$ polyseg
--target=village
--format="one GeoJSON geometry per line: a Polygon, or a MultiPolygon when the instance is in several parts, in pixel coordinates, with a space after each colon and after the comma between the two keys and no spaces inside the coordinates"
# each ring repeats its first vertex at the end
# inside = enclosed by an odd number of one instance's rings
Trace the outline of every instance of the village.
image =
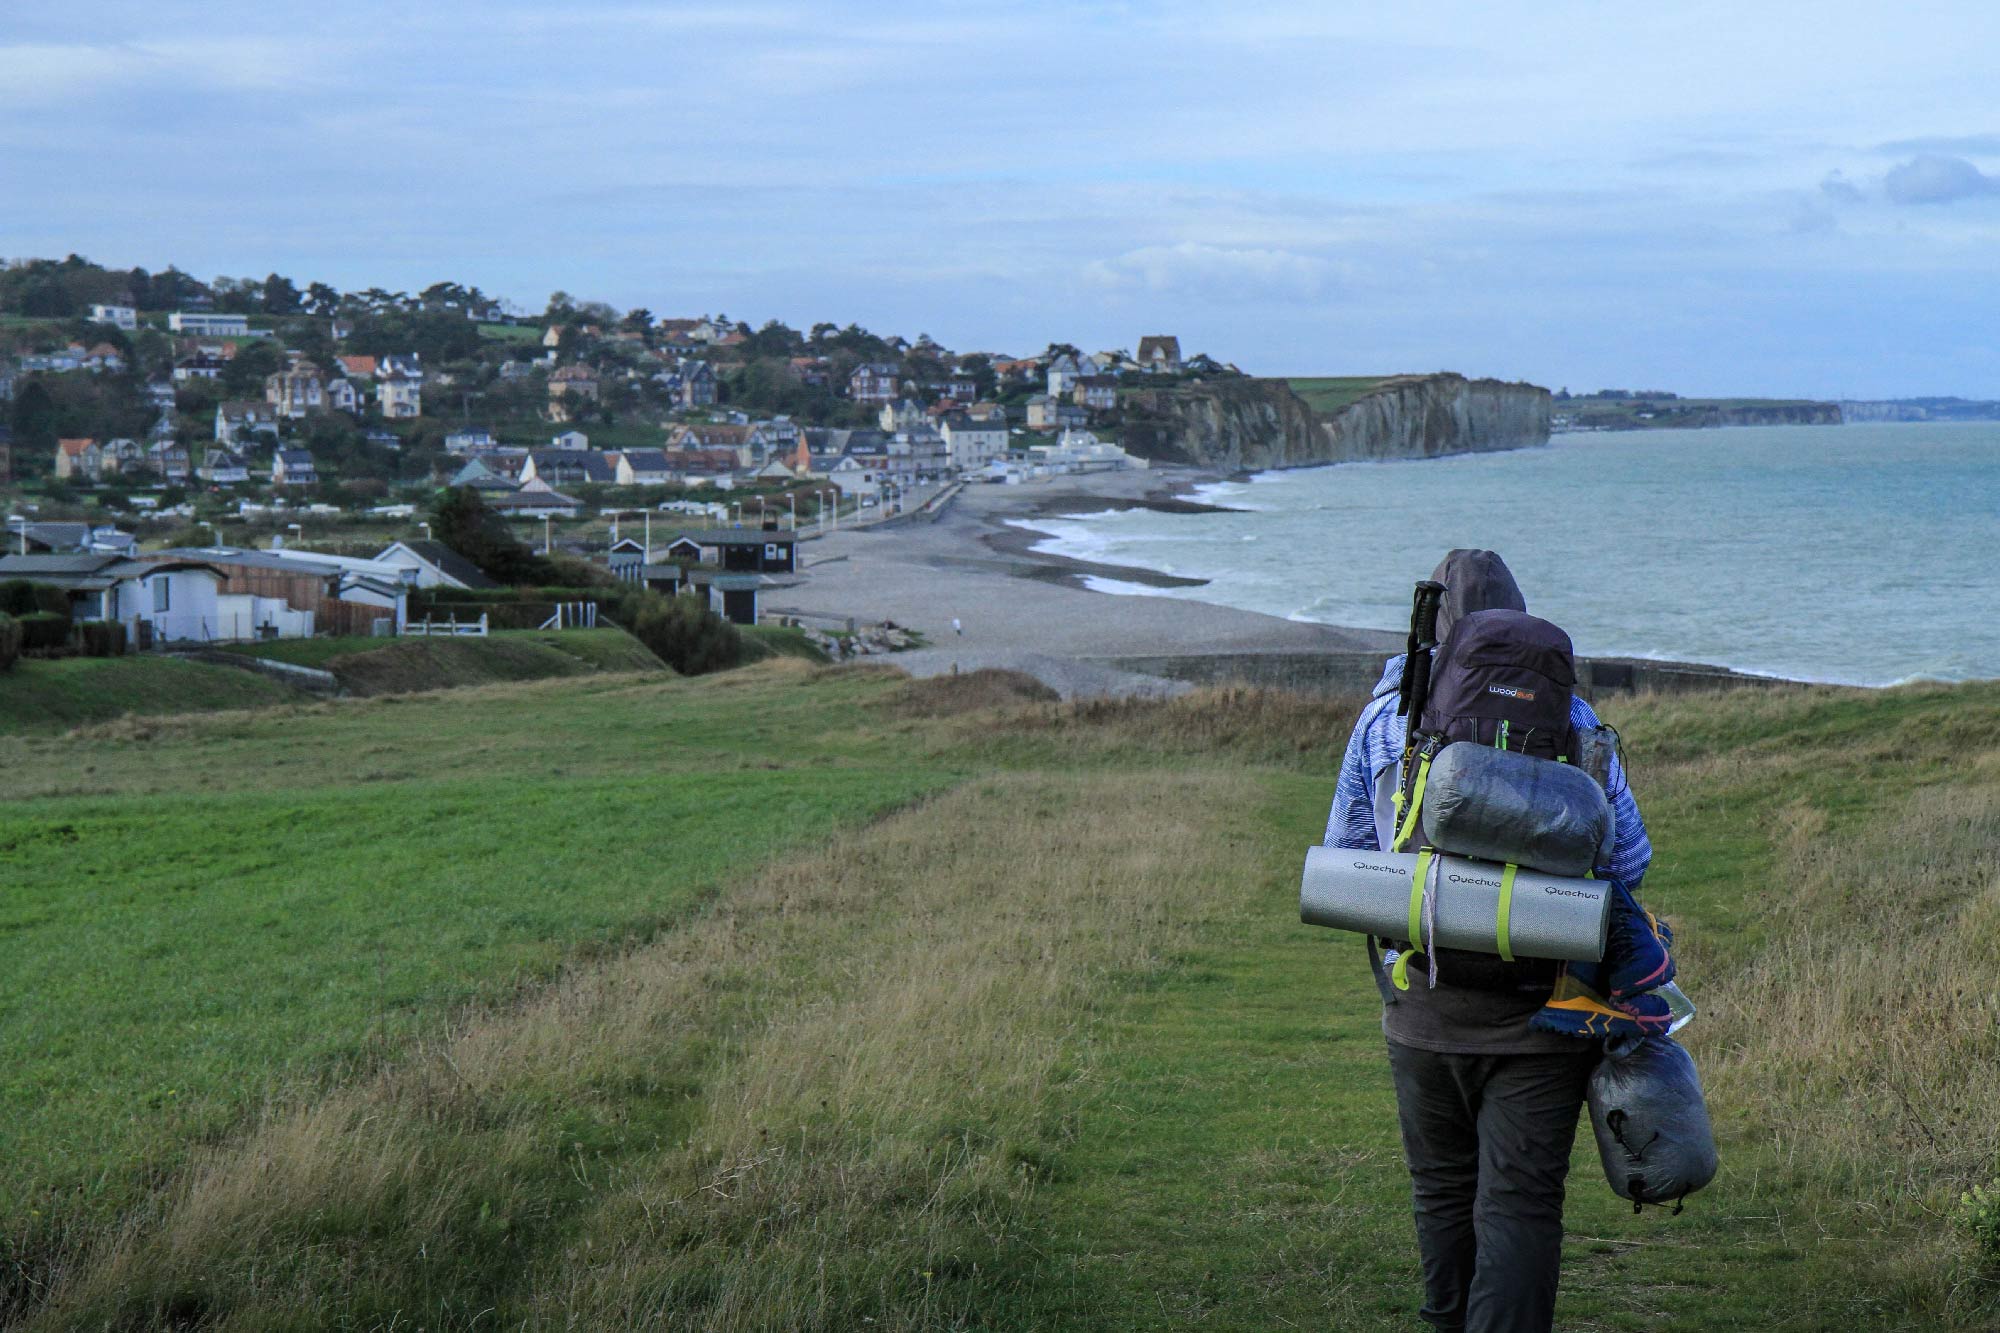
{"type": "Polygon", "coordinates": [[[923,334],[914,341],[823,323],[802,334],[773,321],[758,329],[723,317],[659,318],[556,295],[540,317],[515,313],[473,289],[442,282],[414,297],[267,281],[201,284],[183,274],[108,271],[75,259],[0,268],[0,349],[0,505],[6,513],[0,584],[21,581],[62,594],[64,626],[43,625],[28,647],[60,652],[117,644],[120,651],[274,638],[478,632],[488,617],[433,617],[439,597],[481,594],[506,581],[438,538],[427,518],[441,493],[464,489],[539,555],[586,562],[602,577],[700,601],[739,626],[765,617],[760,592],[804,577],[798,541],[935,512],[967,485],[1032,486],[1058,477],[1147,467],[1118,444],[1125,403],[1134,389],[1239,372],[1203,356],[1185,357],[1175,335],[1141,335],[1134,350],[1085,351],[1064,343],[1027,356],[952,351],[923,334]],[[118,625],[116,639],[81,633],[83,624],[118,625]]]}

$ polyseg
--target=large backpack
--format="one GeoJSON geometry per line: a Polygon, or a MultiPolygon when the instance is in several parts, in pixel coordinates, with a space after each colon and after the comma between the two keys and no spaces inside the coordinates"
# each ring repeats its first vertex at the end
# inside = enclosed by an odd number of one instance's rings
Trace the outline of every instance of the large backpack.
{"type": "MultiPolygon", "coordinates": [[[[1396,850],[1419,850],[1424,844],[1421,811],[1423,781],[1430,761],[1449,743],[1466,741],[1554,762],[1575,762],[1579,740],[1570,715],[1576,677],[1572,641],[1558,626],[1520,611],[1495,609],[1468,613],[1457,620],[1435,655],[1421,716],[1408,719],[1412,746],[1400,776],[1396,850]]],[[[1551,990],[1562,965],[1552,960],[1505,960],[1489,954],[1437,947],[1438,984],[1488,991],[1530,992],[1551,990]]]]}

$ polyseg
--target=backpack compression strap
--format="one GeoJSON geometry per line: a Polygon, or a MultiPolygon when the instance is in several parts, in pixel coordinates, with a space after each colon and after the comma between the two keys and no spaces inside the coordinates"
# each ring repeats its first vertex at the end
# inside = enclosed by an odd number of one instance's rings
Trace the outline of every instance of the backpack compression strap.
{"type": "Polygon", "coordinates": [[[1423,911],[1434,850],[1425,848],[1419,852],[1412,879],[1412,887],[1408,909],[1408,924],[1410,948],[1400,953],[1392,969],[1392,978],[1395,989],[1406,992],[1409,988],[1408,969],[1410,957],[1423,949],[1423,911]]]}
{"type": "MultiPolygon", "coordinates": [[[[1396,851],[1403,850],[1415,833],[1418,827],[1432,756],[1427,747],[1420,760],[1411,792],[1406,802],[1403,793],[1399,788],[1393,799],[1402,816],[1392,847],[1396,851]]],[[[1416,920],[1413,906],[1412,921],[1416,920]]]]}

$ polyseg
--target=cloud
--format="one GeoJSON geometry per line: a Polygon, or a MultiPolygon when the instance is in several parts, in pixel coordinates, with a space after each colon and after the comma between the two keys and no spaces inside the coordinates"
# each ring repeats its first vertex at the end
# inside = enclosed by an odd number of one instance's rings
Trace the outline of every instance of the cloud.
{"type": "Polygon", "coordinates": [[[1842,203],[1859,203],[1864,197],[1861,189],[1846,179],[1838,169],[1829,173],[1821,182],[1819,188],[1822,194],[1829,199],[1842,203]]]}
{"type": "Polygon", "coordinates": [[[1884,177],[1884,189],[1892,203],[1904,205],[1941,204],[2000,191],[2000,179],[1985,174],[1965,158],[1926,153],[1891,168],[1884,177]]]}
{"type": "Polygon", "coordinates": [[[1970,154],[1976,156],[2000,156],[2000,133],[1983,133],[1958,136],[1928,136],[1886,142],[1876,145],[1876,151],[1892,155],[1924,153],[1970,154]]]}
{"type": "Polygon", "coordinates": [[[1334,265],[1324,259],[1279,248],[1231,248],[1193,242],[1142,247],[1088,265],[1087,276],[1098,285],[1118,289],[1140,288],[1155,293],[1198,293],[1309,296],[1319,294],[1334,277],[1334,265]]]}

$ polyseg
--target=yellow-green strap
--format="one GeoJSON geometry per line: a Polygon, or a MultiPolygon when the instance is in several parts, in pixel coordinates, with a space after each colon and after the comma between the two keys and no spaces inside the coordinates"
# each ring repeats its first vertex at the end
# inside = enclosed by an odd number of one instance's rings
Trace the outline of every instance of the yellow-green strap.
{"type": "Polygon", "coordinates": [[[1419,764],[1415,782],[1400,826],[1391,850],[1401,851],[1416,831],[1419,822],[1431,759],[1427,755],[1419,764]]]}
{"type": "Polygon", "coordinates": [[[1505,961],[1514,962],[1510,941],[1510,923],[1512,899],[1518,865],[1509,862],[1503,869],[1496,918],[1496,931],[1499,956],[1505,961]]]}
{"type": "Polygon", "coordinates": [[[1418,854],[1408,906],[1408,919],[1409,939],[1413,949],[1421,949],[1423,944],[1422,933],[1422,908],[1427,874],[1433,854],[1432,849],[1426,848],[1418,854]]]}
{"type": "Polygon", "coordinates": [[[1392,982],[1396,990],[1405,991],[1409,990],[1408,966],[1413,950],[1406,950],[1398,955],[1391,971],[1392,982]]]}

